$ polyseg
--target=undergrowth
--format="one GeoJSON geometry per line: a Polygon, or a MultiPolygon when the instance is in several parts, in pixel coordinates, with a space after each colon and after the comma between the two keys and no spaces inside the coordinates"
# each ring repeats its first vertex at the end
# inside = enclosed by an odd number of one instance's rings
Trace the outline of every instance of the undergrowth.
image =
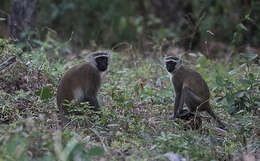
{"type": "MultiPolygon", "coordinates": [[[[168,152],[174,152],[190,160],[235,160],[244,154],[253,155],[259,153],[260,143],[260,110],[260,88],[260,69],[255,54],[249,54],[234,56],[234,62],[224,65],[220,62],[207,60],[203,55],[196,54],[196,63],[185,59],[185,64],[198,71],[202,74],[209,85],[211,92],[211,101],[212,107],[219,117],[232,127],[227,131],[219,129],[215,121],[205,114],[201,118],[202,123],[196,128],[193,123],[180,120],[168,120],[173,110],[174,92],[166,72],[159,63],[150,58],[142,59],[137,56],[133,57],[126,54],[113,52],[111,64],[104,78],[103,84],[99,93],[99,101],[102,107],[102,117],[95,113],[90,111],[84,116],[72,116],[65,129],[61,131],[57,126],[58,122],[57,116],[58,110],[55,97],[56,89],[59,80],[65,71],[63,67],[66,60],[57,55],[60,50],[60,44],[50,44],[50,42],[41,42],[40,47],[25,53],[11,66],[1,71],[0,82],[0,160],[41,160],[48,161],[57,160],[61,161],[82,160],[168,160],[163,155],[168,152]]],[[[0,40],[0,62],[21,51],[17,49],[6,40],[0,40]]],[[[131,54],[138,55],[137,51],[133,50],[131,54]]],[[[77,60],[71,64],[76,64],[83,60],[77,60]]]]}

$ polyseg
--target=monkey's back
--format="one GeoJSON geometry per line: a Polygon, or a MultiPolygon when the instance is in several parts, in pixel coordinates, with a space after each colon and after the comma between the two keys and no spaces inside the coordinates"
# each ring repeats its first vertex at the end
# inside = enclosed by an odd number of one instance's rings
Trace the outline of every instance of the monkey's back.
{"type": "Polygon", "coordinates": [[[196,95],[200,97],[204,100],[205,100],[209,99],[210,95],[209,89],[207,84],[200,74],[200,73],[197,72],[191,69],[185,67],[181,67],[181,69],[174,75],[173,79],[177,79],[176,82],[183,82],[183,85],[177,85],[181,87],[185,87],[185,86],[191,89],[196,95]],[[183,74],[184,72],[185,74],[185,75],[183,74]]]}
{"type": "Polygon", "coordinates": [[[85,62],[73,67],[66,72],[63,77],[60,81],[57,90],[57,104],[60,109],[65,100],[71,101],[71,100],[75,99],[74,92],[75,94],[75,90],[82,90],[84,96],[81,97],[85,97],[86,95],[95,96],[96,96],[98,90],[99,90],[101,82],[101,77],[100,73],[97,69],[87,62],[85,62]]]}
{"type": "Polygon", "coordinates": [[[209,99],[210,95],[209,89],[207,84],[201,75],[201,74],[196,71],[195,71],[191,69],[185,69],[187,70],[189,74],[188,74],[186,82],[187,81],[191,86],[191,88],[194,92],[196,94],[202,98],[206,100],[207,99],[209,99]]]}

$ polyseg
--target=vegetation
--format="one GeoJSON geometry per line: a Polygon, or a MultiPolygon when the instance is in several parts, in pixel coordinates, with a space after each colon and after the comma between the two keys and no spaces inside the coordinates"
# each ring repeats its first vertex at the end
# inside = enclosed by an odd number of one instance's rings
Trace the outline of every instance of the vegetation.
{"type": "MultiPolygon", "coordinates": [[[[217,0],[187,1],[179,0],[105,0],[101,1],[95,0],[38,0],[38,4],[35,30],[22,32],[20,41],[13,41],[6,27],[10,24],[11,0],[1,0],[0,13],[0,64],[12,56],[16,56],[16,62],[0,71],[0,161],[28,161],[32,160],[42,161],[119,160],[140,161],[144,160],[161,161],[168,160],[165,154],[172,152],[178,154],[191,161],[204,160],[240,160],[249,161],[260,157],[260,61],[259,57],[260,29],[260,0],[233,0],[225,1],[217,0]],[[112,57],[111,64],[108,71],[105,75],[98,99],[102,108],[101,112],[85,111],[85,115],[69,115],[69,122],[64,129],[60,129],[58,117],[59,111],[56,104],[56,91],[59,80],[69,68],[85,60],[87,53],[102,49],[111,49],[112,57]],[[189,120],[168,120],[173,113],[174,97],[173,88],[161,61],[164,55],[171,55],[183,58],[185,65],[199,72],[209,85],[211,95],[210,102],[214,111],[230,128],[222,130],[209,115],[203,114],[189,120]]],[[[25,26],[34,28],[34,24],[24,20],[25,26]]],[[[13,25],[19,31],[19,26],[13,25]]],[[[79,107],[75,109],[84,111],[79,107]]],[[[32,7],[31,12],[36,8],[32,7]]]]}
{"type": "MultiPolygon", "coordinates": [[[[246,32],[244,31],[237,35],[241,40],[239,45],[244,45],[249,44],[256,47],[260,43],[258,38],[260,35],[259,26],[260,20],[259,16],[260,12],[260,2],[257,0],[231,0],[227,1],[217,0],[203,0],[199,1],[185,0],[146,0],[148,1],[136,0],[131,1],[127,0],[79,0],[75,1],[69,0],[38,0],[39,4],[37,10],[37,32],[39,37],[44,37],[50,28],[55,31],[64,40],[71,40],[75,48],[83,48],[87,46],[96,47],[115,47],[117,43],[126,42],[136,42],[145,44],[144,40],[154,41],[157,42],[162,39],[166,39],[177,41],[188,49],[191,48],[204,46],[205,40],[212,40],[212,36],[208,31],[214,34],[214,41],[223,42],[230,45],[232,41],[234,32],[236,31],[236,25],[241,23],[249,30],[246,32]]],[[[0,18],[3,18],[8,19],[8,14],[11,9],[10,0],[2,0],[0,8],[0,18]]],[[[0,19],[0,36],[6,36],[6,30],[7,21],[4,22],[0,19]]]]}
{"type": "MultiPolygon", "coordinates": [[[[46,40],[45,42],[40,42],[40,47],[24,54],[10,67],[4,70],[0,77],[1,81],[0,100],[1,119],[0,132],[0,160],[58,160],[62,161],[69,160],[122,160],[166,160],[163,154],[170,152],[177,153],[190,160],[229,160],[240,157],[244,154],[251,154],[260,149],[259,131],[259,109],[260,101],[259,97],[260,71],[255,54],[238,55],[231,60],[235,61],[224,67],[221,62],[208,60],[204,55],[191,53],[196,63],[194,65],[190,60],[185,60],[185,64],[192,63],[191,67],[199,71],[209,84],[212,96],[211,101],[213,108],[221,118],[231,126],[230,131],[220,130],[210,117],[202,117],[202,125],[198,128],[194,128],[193,121],[187,122],[181,120],[173,121],[169,120],[173,107],[173,98],[174,94],[166,72],[160,64],[149,58],[142,61],[138,50],[131,50],[131,56],[124,52],[112,52],[112,64],[106,76],[101,90],[99,99],[102,105],[101,118],[96,113],[89,111],[83,116],[71,116],[71,121],[62,132],[57,127],[57,108],[54,95],[58,81],[64,71],[63,66],[68,59],[60,59],[56,53],[60,48],[60,43],[46,40]]],[[[21,51],[7,41],[1,38],[1,61],[21,51]]],[[[71,63],[76,64],[81,61],[77,60],[71,63]]]]}

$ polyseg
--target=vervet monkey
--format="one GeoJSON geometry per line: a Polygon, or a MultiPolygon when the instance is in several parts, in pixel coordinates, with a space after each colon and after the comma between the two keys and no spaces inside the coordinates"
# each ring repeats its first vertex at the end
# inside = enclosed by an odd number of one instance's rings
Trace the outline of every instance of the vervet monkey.
{"type": "Polygon", "coordinates": [[[76,104],[83,102],[88,102],[90,106],[94,106],[95,111],[99,110],[99,104],[97,98],[97,92],[99,91],[101,84],[101,73],[107,70],[110,59],[110,54],[106,52],[96,52],[89,55],[88,61],[75,66],[68,70],[60,81],[58,86],[57,93],[57,104],[59,109],[62,114],[68,112],[68,107],[63,104],[74,100],[76,104]]]}
{"type": "Polygon", "coordinates": [[[202,111],[206,111],[210,115],[218,122],[221,127],[225,127],[225,126],[215,114],[211,108],[210,107],[209,101],[210,95],[209,89],[207,84],[199,73],[193,70],[186,68],[182,65],[182,60],[176,57],[170,56],[164,58],[164,61],[165,67],[170,76],[171,82],[174,87],[175,93],[176,94],[174,106],[174,114],[172,118],[171,116],[171,119],[180,118],[184,117],[184,116],[189,114],[191,112],[202,111]],[[189,111],[185,113],[183,111],[183,107],[184,103],[186,104],[189,109],[189,111]]]}

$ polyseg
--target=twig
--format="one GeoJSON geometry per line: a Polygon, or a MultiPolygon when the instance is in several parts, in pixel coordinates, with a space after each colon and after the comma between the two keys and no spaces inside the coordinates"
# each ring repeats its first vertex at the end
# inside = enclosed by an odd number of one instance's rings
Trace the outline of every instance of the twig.
{"type": "Polygon", "coordinates": [[[5,61],[1,64],[0,65],[0,71],[1,71],[8,66],[14,63],[15,61],[16,63],[16,56],[13,56],[11,57],[5,61]]]}
{"type": "Polygon", "coordinates": [[[64,129],[70,125],[70,124],[76,120],[78,119],[76,118],[72,120],[65,125],[63,129],[64,129]]]}
{"type": "Polygon", "coordinates": [[[198,106],[196,108],[194,120],[195,123],[197,116],[202,116],[198,114],[200,113],[198,112],[200,107],[205,103],[210,100],[209,99],[209,98],[203,102],[198,106]]]}

